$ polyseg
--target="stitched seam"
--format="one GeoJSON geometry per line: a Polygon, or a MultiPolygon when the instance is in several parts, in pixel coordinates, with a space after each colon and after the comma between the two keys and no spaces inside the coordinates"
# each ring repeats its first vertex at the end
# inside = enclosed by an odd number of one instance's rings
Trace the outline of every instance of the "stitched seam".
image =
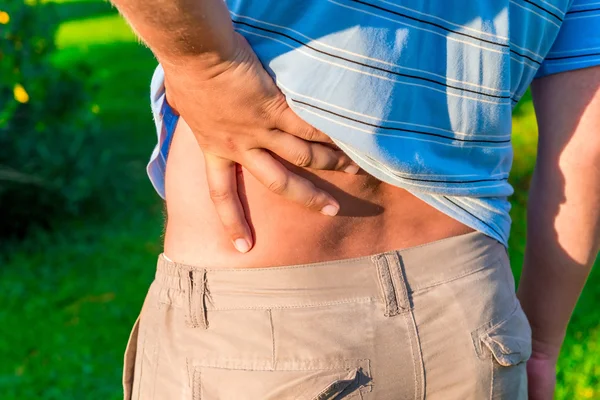
{"type": "Polygon", "coordinates": [[[391,263],[386,254],[383,259],[386,264],[387,274],[389,275],[392,292],[394,299],[395,306],[394,315],[400,314],[400,309],[403,308],[400,304],[402,299],[399,298],[398,293],[396,278],[395,273],[392,271],[393,263],[391,263]]]}
{"type": "MultiPolygon", "coordinates": [[[[393,263],[396,276],[397,280],[398,280],[397,285],[393,286],[399,286],[399,292],[402,296],[401,300],[402,304],[405,300],[407,303],[405,308],[410,309],[410,301],[407,290],[406,285],[406,277],[399,257],[396,253],[393,257],[393,263]]],[[[404,308],[398,300],[398,294],[396,294],[397,301],[400,308],[404,308]]],[[[395,288],[397,292],[398,288],[395,288]]]]}
{"type": "Polygon", "coordinates": [[[489,399],[492,400],[493,398],[494,379],[495,379],[494,372],[494,365],[493,356],[491,353],[490,356],[489,364],[491,368],[490,375],[491,373],[491,377],[490,382],[491,380],[490,388],[490,395],[489,399]]]}
{"type": "Polygon", "coordinates": [[[195,328],[196,327],[193,314],[193,304],[192,306],[193,292],[192,272],[191,270],[186,279],[187,283],[186,288],[186,307],[187,321],[189,327],[195,328]]]}
{"type": "MultiPolygon", "coordinates": [[[[282,309],[291,308],[289,309],[304,308],[323,307],[325,306],[342,304],[363,303],[373,302],[378,300],[377,298],[369,297],[363,297],[361,298],[351,299],[336,301],[326,302],[307,304],[300,304],[277,306],[267,305],[263,306],[249,307],[251,306],[243,307],[217,307],[211,308],[211,311],[218,311],[241,310],[255,310],[278,309],[282,309]]],[[[166,304],[171,306],[175,308],[182,308],[173,302],[162,302],[162,304],[166,304]]]]}
{"type": "MultiPolygon", "coordinates": [[[[145,328],[143,334],[142,346],[136,354],[136,363],[133,368],[139,368],[139,372],[137,386],[137,391],[132,387],[132,399],[133,397],[133,393],[137,393],[136,400],[140,399],[142,387],[141,385],[143,378],[143,374],[144,370],[143,365],[144,365],[143,360],[146,349],[147,333],[145,328]],[[137,365],[137,358],[140,357],[139,365],[137,365]]],[[[136,383],[134,378],[134,384],[136,383]]],[[[135,369],[134,370],[135,375],[135,369]]]]}
{"type": "Polygon", "coordinates": [[[194,369],[193,376],[193,400],[201,400],[202,396],[201,375],[201,373],[199,369],[194,369]]]}
{"type": "MultiPolygon", "coordinates": [[[[279,369],[274,372],[282,372],[305,371],[319,371],[342,370],[348,370],[352,368],[356,368],[360,367],[359,363],[362,362],[370,363],[370,359],[352,359],[350,360],[345,360],[338,364],[333,364],[325,367],[317,368],[291,368],[279,369]]],[[[237,371],[273,371],[270,369],[250,368],[246,368],[236,367],[236,368],[220,366],[211,364],[203,364],[194,366],[195,371],[203,368],[237,371]]],[[[226,362],[228,360],[223,360],[226,362]]],[[[370,369],[369,372],[370,375],[370,369]]]]}
{"type": "MultiPolygon", "coordinates": [[[[363,261],[369,261],[373,255],[361,257],[328,261],[313,263],[283,266],[282,266],[247,268],[206,268],[163,260],[165,263],[176,266],[174,267],[188,271],[203,270],[214,273],[232,273],[247,272],[252,273],[257,272],[264,272],[282,270],[288,270],[312,268],[318,267],[353,263],[363,261]]],[[[177,274],[169,273],[159,270],[161,275],[179,277],[177,274]]],[[[383,255],[390,253],[394,253],[395,251],[378,254],[383,255]]],[[[404,253],[405,249],[399,251],[404,253]]]]}
{"type": "Polygon", "coordinates": [[[203,392],[202,378],[201,374],[201,370],[198,370],[198,376],[199,394],[199,399],[197,400],[201,400],[204,397],[203,392]]]}
{"type": "Polygon", "coordinates": [[[468,271],[456,276],[447,279],[442,281],[436,282],[427,286],[421,287],[417,287],[413,290],[413,294],[427,289],[445,284],[462,278],[473,274],[481,271],[487,268],[488,268],[488,266],[484,266],[477,269],[468,271]]]}
{"type": "Polygon", "coordinates": [[[206,302],[207,280],[206,271],[202,271],[202,285],[200,290],[198,294],[200,302],[199,306],[201,307],[202,317],[202,327],[207,330],[208,326],[208,322],[206,302]]]}
{"type": "Polygon", "coordinates": [[[388,307],[386,294],[385,296],[385,286],[383,283],[383,273],[380,266],[375,257],[374,257],[371,259],[375,266],[375,271],[377,278],[377,283],[379,283],[379,291],[381,296],[381,300],[382,300],[385,306],[385,310],[383,315],[387,317],[389,312],[388,307]]]}
{"type": "Polygon", "coordinates": [[[414,361],[419,365],[419,379],[421,384],[419,388],[418,396],[418,400],[424,399],[425,395],[425,381],[424,372],[423,357],[418,330],[418,329],[414,315],[411,311],[410,315],[411,321],[413,328],[414,336],[414,340],[415,346],[418,352],[419,359],[414,361]]]}
{"type": "Polygon", "coordinates": [[[211,308],[212,311],[242,310],[254,310],[277,309],[287,309],[308,308],[324,306],[358,303],[365,303],[372,302],[374,299],[370,297],[364,297],[366,298],[361,298],[344,300],[327,302],[308,304],[298,304],[294,305],[274,306],[270,305],[251,307],[219,307],[211,308]]]}
{"type": "MultiPolygon", "coordinates": [[[[369,297],[363,297],[361,298],[351,299],[335,301],[306,304],[300,304],[276,306],[269,305],[252,307],[251,306],[243,307],[217,307],[211,308],[211,311],[220,311],[243,310],[255,310],[278,309],[288,309],[309,308],[324,307],[332,305],[350,304],[357,303],[367,303],[376,301],[380,299],[369,297]]],[[[161,301],[162,304],[170,305],[174,308],[182,308],[173,302],[161,301]]]]}
{"type": "Polygon", "coordinates": [[[515,302],[515,306],[511,312],[505,317],[501,317],[499,321],[489,326],[485,324],[479,327],[473,331],[477,336],[478,340],[482,340],[483,335],[486,334],[495,329],[512,318],[517,311],[519,306],[519,302],[515,302]]]}
{"type": "Polygon", "coordinates": [[[389,316],[389,308],[387,299],[385,295],[385,292],[383,288],[383,284],[381,280],[381,277],[379,271],[378,272],[378,282],[380,286],[380,290],[381,290],[383,295],[384,311],[384,316],[389,316]]]}
{"type": "Polygon", "coordinates": [[[268,312],[271,329],[272,343],[272,369],[275,370],[276,364],[276,357],[275,336],[273,320],[272,315],[272,310],[268,308],[267,312],[268,312]]]}
{"type": "Polygon", "coordinates": [[[124,357],[123,379],[122,380],[123,386],[124,400],[132,400],[134,385],[134,381],[136,366],[136,361],[138,354],[138,345],[140,338],[140,332],[139,327],[140,321],[140,317],[138,314],[126,346],[124,357]],[[127,371],[131,371],[131,375],[129,377],[127,371]],[[133,359],[130,357],[133,352],[133,359]]]}
{"type": "Polygon", "coordinates": [[[384,316],[391,317],[401,314],[401,308],[395,285],[394,279],[387,256],[378,256],[377,258],[376,265],[381,267],[381,277],[384,290],[384,296],[386,303],[386,310],[387,314],[384,316]]]}
{"type": "Polygon", "coordinates": [[[489,268],[495,267],[501,260],[501,256],[493,260],[489,265],[483,266],[477,269],[467,271],[461,274],[447,279],[423,286],[418,286],[413,289],[411,293],[416,293],[427,289],[447,283],[457,280],[476,273],[489,268]]]}
{"type": "Polygon", "coordinates": [[[189,359],[187,358],[185,359],[187,375],[188,380],[188,384],[191,385],[193,392],[193,375],[190,369],[189,359]]]}
{"type": "Polygon", "coordinates": [[[388,317],[391,316],[391,311],[390,302],[387,293],[385,281],[386,276],[380,261],[376,259],[375,261],[377,272],[378,280],[380,285],[380,289],[382,293],[385,305],[385,309],[384,316],[388,317]]]}
{"type": "MultiPolygon", "coordinates": [[[[165,300],[161,300],[160,299],[159,304],[168,306],[172,306],[175,307],[180,308],[173,303],[175,302],[165,300]]],[[[180,292],[179,294],[181,294],[180,292]]]]}
{"type": "Polygon", "coordinates": [[[328,385],[318,393],[317,394],[313,399],[314,400],[325,400],[324,396],[323,398],[322,396],[327,393],[332,386],[339,381],[334,381],[336,382],[331,383],[328,385]]]}
{"type": "Polygon", "coordinates": [[[197,271],[192,271],[193,280],[191,285],[190,302],[191,311],[190,312],[192,320],[193,327],[195,328],[199,326],[198,317],[197,312],[198,314],[198,304],[196,304],[197,297],[198,285],[201,283],[197,281],[197,275],[194,273],[197,271]]]}
{"type": "MultiPolygon", "coordinates": [[[[410,347],[411,351],[411,357],[413,361],[413,368],[415,376],[414,377],[414,381],[415,399],[417,399],[417,390],[418,385],[417,378],[417,368],[415,356],[413,346],[414,348],[413,343],[411,343],[410,347]]],[[[412,337],[410,328],[407,320],[407,316],[405,314],[404,319],[408,334],[411,335],[408,340],[413,341],[412,337]]]]}
{"type": "Polygon", "coordinates": [[[477,328],[476,330],[471,333],[471,337],[474,348],[477,358],[482,359],[482,351],[481,338],[481,334],[477,328]]]}

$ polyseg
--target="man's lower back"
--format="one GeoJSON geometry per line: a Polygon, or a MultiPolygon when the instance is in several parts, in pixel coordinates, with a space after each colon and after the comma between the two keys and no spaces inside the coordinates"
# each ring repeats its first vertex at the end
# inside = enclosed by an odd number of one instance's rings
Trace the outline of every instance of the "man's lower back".
{"type": "Polygon", "coordinates": [[[355,176],[338,172],[297,170],[316,185],[330,192],[340,202],[341,212],[335,219],[310,211],[271,192],[246,171],[241,172],[243,179],[239,189],[245,199],[244,204],[252,226],[256,243],[252,251],[243,255],[234,249],[223,229],[209,195],[202,152],[184,120],[180,118],[169,152],[166,177],[166,192],[168,219],[165,238],[165,254],[175,261],[204,266],[208,268],[225,267],[262,267],[317,262],[362,256],[410,247],[472,231],[472,229],[436,210],[404,190],[382,182],[362,172],[355,176]]]}

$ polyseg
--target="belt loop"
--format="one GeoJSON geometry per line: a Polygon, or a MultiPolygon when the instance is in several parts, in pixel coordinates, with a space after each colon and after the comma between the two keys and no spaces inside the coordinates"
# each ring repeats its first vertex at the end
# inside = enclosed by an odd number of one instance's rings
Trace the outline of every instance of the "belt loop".
{"type": "Polygon", "coordinates": [[[396,252],[377,255],[372,258],[376,265],[379,280],[383,294],[385,305],[385,317],[391,317],[397,315],[404,311],[410,310],[411,306],[405,277],[400,259],[398,254],[396,252]]]}
{"type": "Polygon", "coordinates": [[[390,266],[390,270],[394,284],[397,302],[398,302],[400,308],[405,311],[411,310],[412,306],[409,296],[409,289],[402,261],[398,252],[394,252],[386,254],[386,257],[390,266]]]}
{"type": "Polygon", "coordinates": [[[187,307],[186,314],[186,325],[192,328],[196,328],[200,327],[206,329],[208,326],[205,301],[206,287],[206,270],[190,270],[187,277],[186,298],[187,307]],[[198,313],[201,313],[200,319],[198,313]]]}
{"type": "Polygon", "coordinates": [[[385,311],[384,315],[387,317],[391,317],[396,315],[400,312],[397,301],[388,263],[385,255],[381,254],[372,257],[377,269],[377,274],[381,288],[385,305],[385,311]]]}

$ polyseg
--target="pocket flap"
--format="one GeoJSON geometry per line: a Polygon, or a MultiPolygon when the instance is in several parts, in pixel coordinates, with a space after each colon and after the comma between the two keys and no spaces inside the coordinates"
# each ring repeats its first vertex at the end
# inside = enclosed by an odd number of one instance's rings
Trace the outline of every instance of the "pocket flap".
{"type": "Polygon", "coordinates": [[[193,398],[206,400],[221,399],[250,400],[276,400],[287,399],[310,400],[331,400],[341,398],[360,398],[362,393],[371,391],[371,382],[368,360],[350,360],[342,362],[348,366],[341,365],[326,369],[311,370],[307,369],[288,369],[262,370],[234,369],[219,367],[193,366],[193,375],[191,380],[193,398]]]}
{"type": "Polygon", "coordinates": [[[358,382],[359,374],[359,367],[350,371],[344,376],[331,383],[326,387],[322,390],[319,393],[313,400],[328,400],[335,399],[339,395],[353,383],[358,382]]]}
{"type": "Polygon", "coordinates": [[[481,340],[491,352],[496,361],[501,365],[506,367],[516,365],[526,361],[530,358],[532,349],[531,338],[531,329],[528,320],[519,306],[509,318],[482,334],[480,338],[481,340]]]}

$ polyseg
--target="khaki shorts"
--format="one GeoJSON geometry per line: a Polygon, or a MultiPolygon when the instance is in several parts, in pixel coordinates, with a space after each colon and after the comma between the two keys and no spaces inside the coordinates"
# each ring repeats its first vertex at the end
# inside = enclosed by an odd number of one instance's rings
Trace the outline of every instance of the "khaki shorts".
{"type": "Polygon", "coordinates": [[[160,256],[155,280],[152,284],[126,350],[123,384],[126,400],[234,400],[421,399],[466,400],[503,399],[514,400],[527,399],[526,362],[531,354],[531,329],[515,295],[514,282],[505,248],[494,240],[480,233],[472,233],[413,248],[361,258],[314,264],[270,268],[213,270],[171,262],[160,256]]]}

